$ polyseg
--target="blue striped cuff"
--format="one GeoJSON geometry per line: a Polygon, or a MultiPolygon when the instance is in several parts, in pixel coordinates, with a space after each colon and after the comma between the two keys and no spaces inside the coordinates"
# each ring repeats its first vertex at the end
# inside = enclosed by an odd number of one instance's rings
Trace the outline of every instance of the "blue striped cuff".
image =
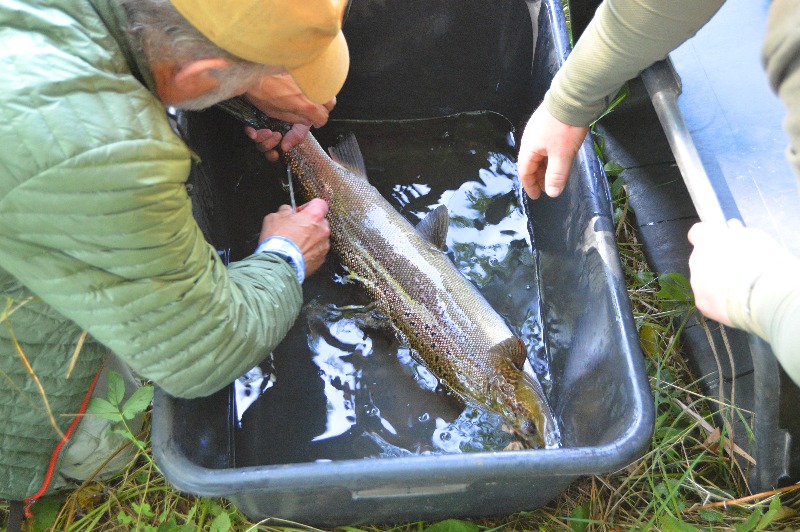
{"type": "Polygon", "coordinates": [[[299,283],[302,284],[305,277],[305,263],[303,255],[298,246],[288,238],[280,236],[271,236],[259,243],[258,247],[256,248],[255,253],[262,253],[260,252],[272,253],[279,256],[288,262],[294,269],[299,283]]]}

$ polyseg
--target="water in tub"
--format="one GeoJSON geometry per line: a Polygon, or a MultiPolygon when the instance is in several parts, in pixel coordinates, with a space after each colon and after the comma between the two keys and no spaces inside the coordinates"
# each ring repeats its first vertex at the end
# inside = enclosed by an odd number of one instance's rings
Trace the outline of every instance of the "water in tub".
{"type": "MultiPolygon", "coordinates": [[[[236,466],[353,458],[500,450],[514,446],[514,436],[505,430],[500,416],[463,403],[451,395],[396,336],[385,318],[375,311],[361,288],[349,281],[334,257],[304,284],[306,302],[297,323],[272,357],[238,380],[232,388],[236,409],[232,420],[236,466]]],[[[495,113],[467,113],[442,118],[402,121],[333,121],[317,133],[321,145],[332,144],[341,132],[354,131],[363,152],[370,181],[414,225],[438,205],[446,205],[450,213],[447,252],[462,273],[473,282],[526,345],[528,358],[545,391],[549,391],[548,361],[542,338],[537,273],[527,219],[520,204],[512,125],[495,113]]]]}

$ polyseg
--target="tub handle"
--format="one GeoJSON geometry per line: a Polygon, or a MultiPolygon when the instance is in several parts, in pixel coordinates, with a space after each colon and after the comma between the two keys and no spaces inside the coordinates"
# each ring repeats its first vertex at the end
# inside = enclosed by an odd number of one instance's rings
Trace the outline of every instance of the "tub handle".
{"type": "Polygon", "coordinates": [[[641,77],[654,107],[698,215],[702,221],[726,224],[726,218],[678,105],[677,99],[682,90],[681,81],[670,59],[668,58],[654,64],[643,71],[641,77]]]}

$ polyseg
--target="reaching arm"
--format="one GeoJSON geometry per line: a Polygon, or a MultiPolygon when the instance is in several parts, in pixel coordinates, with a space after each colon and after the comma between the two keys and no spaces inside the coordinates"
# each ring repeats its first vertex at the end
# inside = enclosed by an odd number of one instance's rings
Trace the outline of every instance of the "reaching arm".
{"type": "Polygon", "coordinates": [[[732,223],[727,227],[706,222],[695,224],[689,232],[689,238],[694,246],[690,259],[691,281],[697,307],[704,315],[726,325],[737,327],[757,335],[766,340],[790,377],[800,384],[800,259],[794,256],[763,231],[744,227],[739,223],[732,223]]]}
{"type": "Polygon", "coordinates": [[[560,194],[566,182],[573,159],[578,150],[589,125],[607,108],[611,100],[625,82],[656,61],[664,58],[671,51],[697,32],[722,5],[723,0],[679,0],[655,3],[644,0],[606,0],[600,7],[561,69],[557,72],[540,108],[534,113],[523,134],[518,161],[520,179],[527,193],[535,200],[543,189],[552,197],[560,194]]]}
{"type": "MultiPolygon", "coordinates": [[[[184,183],[188,168],[188,153],[178,140],[140,139],[78,153],[20,183],[0,199],[0,266],[53,308],[122,358],[140,375],[157,383],[171,394],[186,397],[206,395],[220,389],[257,364],[280,342],[298,315],[303,294],[291,267],[283,259],[268,253],[255,254],[226,268],[211,245],[207,244],[193,218],[184,183]]],[[[24,131],[15,149],[26,150],[24,131]]]]}

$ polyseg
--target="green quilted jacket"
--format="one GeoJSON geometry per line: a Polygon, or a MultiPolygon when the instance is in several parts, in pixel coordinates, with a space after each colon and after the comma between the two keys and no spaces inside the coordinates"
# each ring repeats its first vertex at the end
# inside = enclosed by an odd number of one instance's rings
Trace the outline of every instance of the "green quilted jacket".
{"type": "Polygon", "coordinates": [[[94,378],[110,351],[174,396],[191,397],[214,393],[257,364],[279,343],[297,316],[303,297],[290,265],[270,254],[253,255],[226,268],[194,222],[185,184],[190,168],[190,151],[172,131],[162,106],[153,93],[150,73],[119,31],[124,19],[113,0],[0,0],[0,305],[0,499],[35,498],[46,490],[59,451],[78,417],[94,378]]]}

